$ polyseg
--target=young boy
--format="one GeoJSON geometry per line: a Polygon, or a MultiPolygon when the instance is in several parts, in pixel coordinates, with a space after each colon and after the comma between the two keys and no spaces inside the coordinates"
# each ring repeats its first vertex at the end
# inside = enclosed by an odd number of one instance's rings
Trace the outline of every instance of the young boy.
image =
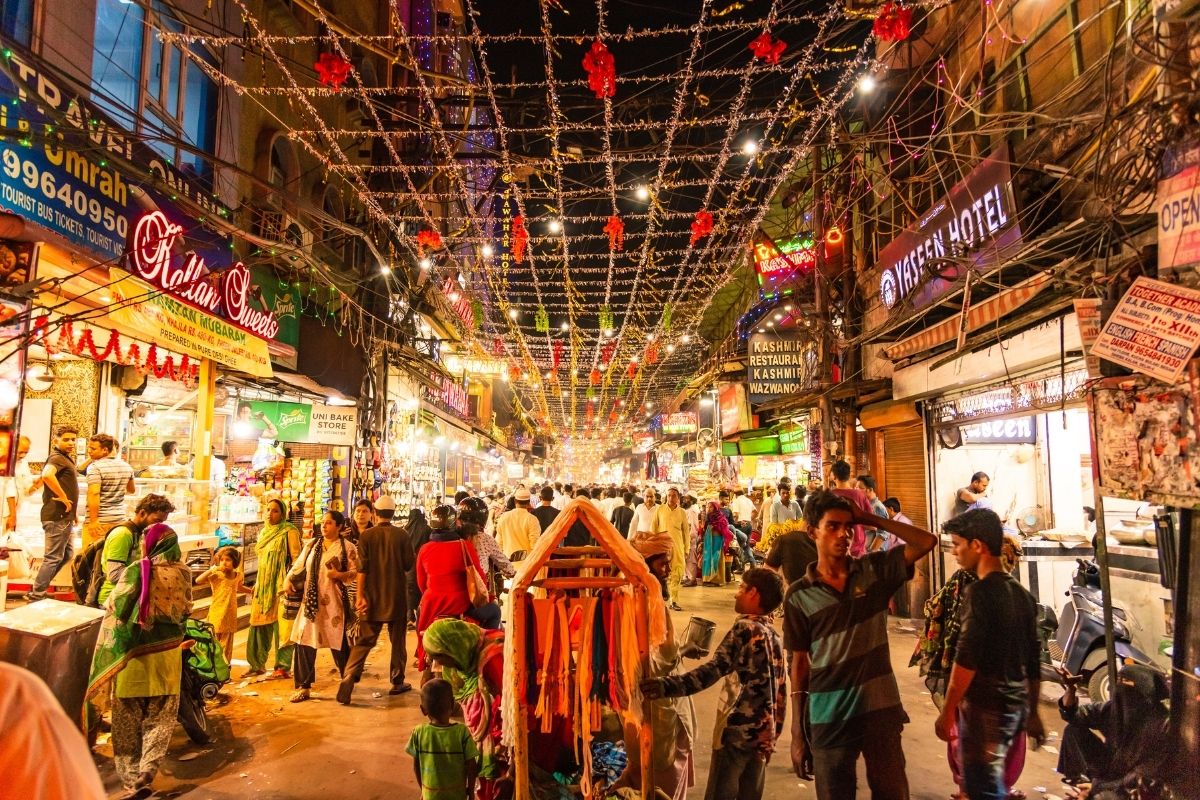
{"type": "Polygon", "coordinates": [[[740,615],[717,649],[710,661],[682,675],[643,681],[640,688],[648,698],[674,697],[694,694],[714,684],[721,676],[726,676],[714,731],[712,759],[705,800],[761,800],[764,788],[765,770],[783,726],[787,700],[785,663],[780,637],[772,625],[771,615],[782,602],[784,588],[780,576],[767,568],[750,568],[745,571],[735,598],[735,611],[740,615]]]}
{"type": "Polygon", "coordinates": [[[405,751],[414,758],[414,769],[423,800],[466,800],[474,796],[475,782],[479,772],[479,752],[465,724],[449,722],[454,706],[452,688],[448,680],[432,679],[421,688],[421,711],[431,722],[415,727],[405,751]]]}

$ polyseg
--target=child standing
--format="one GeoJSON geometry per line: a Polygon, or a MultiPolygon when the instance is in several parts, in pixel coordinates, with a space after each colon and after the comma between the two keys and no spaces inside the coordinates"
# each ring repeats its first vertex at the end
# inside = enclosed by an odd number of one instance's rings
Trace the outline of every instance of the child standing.
{"type": "Polygon", "coordinates": [[[422,800],[466,800],[474,796],[475,782],[479,772],[479,751],[466,726],[460,723],[450,723],[450,717],[454,707],[453,691],[450,683],[442,679],[432,679],[421,688],[421,711],[431,722],[415,727],[405,751],[413,757],[415,774],[420,787],[422,800]]]}
{"type": "Polygon", "coordinates": [[[242,576],[239,570],[241,557],[237,549],[230,545],[217,551],[213,566],[196,579],[196,584],[210,584],[212,592],[211,604],[209,608],[207,619],[213,626],[216,637],[224,652],[227,662],[231,662],[234,636],[237,630],[237,596],[239,592],[248,593],[253,591],[242,585],[242,576]]]}
{"type": "Polygon", "coordinates": [[[783,726],[787,702],[785,662],[780,636],[772,626],[772,614],[782,601],[784,588],[779,575],[767,568],[750,568],[745,571],[735,598],[735,611],[740,615],[715,651],[710,661],[684,674],[643,681],[640,687],[647,698],[676,697],[694,694],[716,683],[720,677],[725,676],[713,738],[713,751],[705,800],[760,800],[764,791],[765,770],[783,726]]]}

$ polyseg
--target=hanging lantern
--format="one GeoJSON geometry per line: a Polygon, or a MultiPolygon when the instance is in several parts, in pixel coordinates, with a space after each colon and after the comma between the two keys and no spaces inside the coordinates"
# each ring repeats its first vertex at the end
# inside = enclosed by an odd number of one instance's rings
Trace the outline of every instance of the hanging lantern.
{"type": "Polygon", "coordinates": [[[670,332],[672,321],[673,308],[671,303],[666,303],[663,308],[662,317],[662,327],[665,332],[670,332]]]}
{"type": "Polygon", "coordinates": [[[514,262],[520,264],[524,262],[529,239],[527,231],[524,224],[524,219],[523,215],[515,215],[511,221],[512,254],[514,262]]]}
{"type": "Polygon", "coordinates": [[[618,216],[614,215],[609,217],[604,230],[609,235],[610,252],[617,252],[623,250],[623,241],[624,227],[623,223],[618,216]]]}
{"type": "Polygon", "coordinates": [[[709,235],[713,229],[713,217],[709,211],[702,209],[696,213],[695,217],[690,226],[692,232],[690,241],[690,245],[694,247],[699,240],[709,235]]]}
{"type": "MultiPolygon", "coordinates": [[[[595,389],[591,387],[588,387],[585,394],[586,399],[591,400],[595,397],[595,389]]],[[[591,406],[589,402],[588,408],[590,411],[591,406]]]]}
{"type": "Polygon", "coordinates": [[[775,39],[773,40],[769,32],[764,32],[751,42],[749,46],[753,53],[754,57],[772,65],[778,64],[782,55],[786,48],[786,44],[781,40],[775,39]]]}
{"type": "Polygon", "coordinates": [[[515,364],[509,364],[509,376],[510,382],[514,382],[519,381],[522,377],[522,370],[515,364]]]}
{"type": "Polygon", "coordinates": [[[886,41],[899,42],[908,38],[911,32],[912,9],[901,4],[889,1],[884,4],[873,24],[872,32],[879,40],[886,41]]]}
{"type": "Polygon", "coordinates": [[[339,54],[331,53],[322,53],[314,65],[321,84],[339,91],[348,78],[351,71],[351,64],[339,54]]]}
{"type": "Polygon", "coordinates": [[[627,386],[623,383],[618,386],[616,392],[618,397],[624,397],[627,393],[627,386]]]}
{"type": "Polygon", "coordinates": [[[544,307],[539,306],[535,314],[535,330],[539,333],[547,333],[549,330],[549,323],[548,314],[544,307]]]}
{"type": "Polygon", "coordinates": [[[635,378],[637,373],[637,361],[631,361],[627,368],[627,376],[631,379],[635,378]]]}
{"type": "Polygon", "coordinates": [[[658,355],[658,347],[656,343],[650,343],[645,350],[645,357],[646,363],[651,364],[657,363],[658,355]]]}
{"type": "Polygon", "coordinates": [[[610,307],[606,305],[601,307],[599,314],[599,322],[601,329],[614,329],[614,316],[610,307]]]}
{"type": "Polygon", "coordinates": [[[607,364],[611,363],[617,343],[614,341],[609,341],[604,344],[601,349],[600,360],[607,368],[607,364]]]}
{"type": "Polygon", "coordinates": [[[597,39],[582,60],[582,65],[588,76],[589,87],[594,93],[597,99],[612,98],[615,94],[616,83],[615,72],[615,62],[612,55],[603,42],[597,39]]]}

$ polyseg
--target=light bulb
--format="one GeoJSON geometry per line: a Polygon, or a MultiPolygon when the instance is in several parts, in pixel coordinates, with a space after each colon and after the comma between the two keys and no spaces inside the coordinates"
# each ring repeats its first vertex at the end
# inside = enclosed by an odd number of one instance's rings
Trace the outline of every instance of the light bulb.
{"type": "Polygon", "coordinates": [[[858,89],[863,94],[869,94],[875,90],[876,86],[876,81],[872,75],[865,75],[858,81],[858,89]]]}
{"type": "Polygon", "coordinates": [[[556,234],[562,232],[562,224],[558,219],[553,219],[549,221],[548,226],[549,231],[556,234]]]}
{"type": "Polygon", "coordinates": [[[519,311],[515,308],[511,308],[508,313],[508,315],[512,320],[516,320],[519,315],[519,311]]]}
{"type": "Polygon", "coordinates": [[[491,245],[484,244],[481,249],[481,255],[485,258],[489,258],[493,256],[494,251],[491,245]]]}
{"type": "Polygon", "coordinates": [[[432,260],[426,257],[420,259],[419,264],[420,269],[425,270],[429,270],[432,266],[432,260]]]}
{"type": "Polygon", "coordinates": [[[644,185],[639,184],[635,189],[635,196],[640,200],[644,201],[649,199],[649,189],[644,185]]]}
{"type": "Polygon", "coordinates": [[[748,140],[743,143],[742,148],[743,155],[751,156],[757,154],[759,147],[757,142],[753,140],[748,140]]]}

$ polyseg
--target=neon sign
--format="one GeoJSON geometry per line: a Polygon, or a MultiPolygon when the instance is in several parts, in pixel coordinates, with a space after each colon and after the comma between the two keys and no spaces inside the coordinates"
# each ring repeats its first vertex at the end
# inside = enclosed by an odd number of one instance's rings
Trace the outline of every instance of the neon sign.
{"type": "Polygon", "coordinates": [[[274,313],[253,308],[247,303],[253,287],[249,271],[241,262],[236,262],[219,275],[213,275],[203,257],[193,252],[187,253],[181,265],[174,265],[172,253],[183,231],[181,226],[171,222],[160,210],[146,213],[137,221],[128,248],[129,263],[140,278],[170,294],[208,313],[219,314],[238,326],[263,338],[273,339],[279,331],[279,324],[274,313]]]}
{"type": "Polygon", "coordinates": [[[808,235],[798,235],[787,241],[778,244],[767,239],[758,239],[753,245],[756,270],[760,277],[772,276],[785,270],[809,270],[815,267],[816,261],[814,240],[808,235]]]}

